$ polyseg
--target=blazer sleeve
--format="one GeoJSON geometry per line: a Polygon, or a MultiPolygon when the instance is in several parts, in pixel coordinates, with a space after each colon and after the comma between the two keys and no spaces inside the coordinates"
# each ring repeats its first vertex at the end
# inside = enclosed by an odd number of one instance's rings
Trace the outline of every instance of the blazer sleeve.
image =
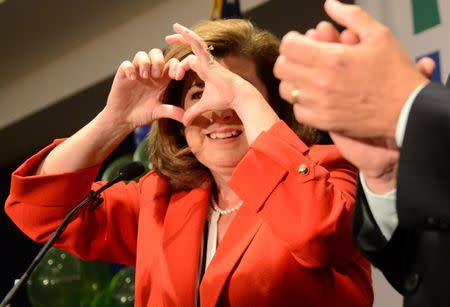
{"type": "MultiPolygon", "coordinates": [[[[29,159],[12,174],[11,189],[5,208],[6,212],[18,227],[33,240],[42,243],[47,241],[71,209],[87,196],[91,188],[97,191],[105,182],[94,183],[99,167],[99,165],[74,172],[52,175],[31,175],[44,156],[62,141],[58,140],[29,159]]],[[[71,222],[55,244],[56,247],[66,250],[85,260],[97,260],[134,265],[136,251],[140,188],[144,180],[151,180],[151,174],[141,178],[140,183],[131,182],[127,184],[121,182],[102,193],[104,202],[93,211],[89,211],[86,207],[79,212],[77,217],[71,222]]]]}
{"type": "Polygon", "coordinates": [[[333,266],[347,263],[359,254],[351,237],[352,212],[354,203],[356,176],[355,168],[343,159],[334,145],[316,145],[309,148],[299,138],[284,122],[280,121],[268,131],[263,133],[253,142],[247,155],[243,158],[233,174],[230,185],[246,203],[255,207],[254,211],[259,211],[264,222],[270,226],[274,234],[284,242],[296,260],[306,267],[318,267],[333,266]]]}
{"type": "Polygon", "coordinates": [[[450,208],[449,204],[450,196],[450,159],[450,89],[435,83],[429,83],[417,96],[410,111],[400,155],[398,178],[397,205],[399,220],[399,225],[407,227],[412,226],[446,228],[450,227],[450,208]]]}

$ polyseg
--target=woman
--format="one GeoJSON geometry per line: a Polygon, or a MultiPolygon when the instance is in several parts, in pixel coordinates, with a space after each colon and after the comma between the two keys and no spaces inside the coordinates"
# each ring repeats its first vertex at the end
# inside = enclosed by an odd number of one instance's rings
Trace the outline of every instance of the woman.
{"type": "Polygon", "coordinates": [[[371,306],[373,298],[369,266],[353,245],[350,230],[356,172],[339,154],[334,146],[316,145],[317,136],[313,130],[295,124],[291,111],[278,95],[278,83],[271,72],[278,53],[279,41],[270,33],[256,29],[249,22],[240,20],[204,21],[192,30],[174,24],[175,33],[165,38],[171,45],[165,57],[159,49],[137,53],[133,60],[123,62],[117,71],[106,106],[94,120],[64,142],[57,141],[24,163],[13,175],[11,194],[6,205],[8,214],[23,231],[39,242],[45,241],[67,212],[88,193],[92,186],[96,189],[104,183],[93,183],[101,161],[138,125],[153,123],[150,140],[154,170],[135,183],[116,185],[104,193],[105,202],[93,212],[85,212],[70,224],[57,245],[85,259],[97,259],[136,266],[136,306],[212,306],[219,305],[248,306],[371,306]]]}

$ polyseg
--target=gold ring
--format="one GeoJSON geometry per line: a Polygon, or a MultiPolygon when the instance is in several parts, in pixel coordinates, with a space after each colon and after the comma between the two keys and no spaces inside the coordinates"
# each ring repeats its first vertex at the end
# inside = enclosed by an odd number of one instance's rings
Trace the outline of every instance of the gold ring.
{"type": "Polygon", "coordinates": [[[290,92],[291,98],[291,102],[294,103],[294,104],[299,102],[298,97],[300,93],[300,90],[299,89],[295,89],[290,92]]]}

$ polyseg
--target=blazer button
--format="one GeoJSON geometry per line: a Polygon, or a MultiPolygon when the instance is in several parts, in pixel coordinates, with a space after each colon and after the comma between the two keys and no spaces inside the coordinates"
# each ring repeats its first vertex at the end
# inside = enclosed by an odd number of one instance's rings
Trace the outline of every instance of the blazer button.
{"type": "Polygon", "coordinates": [[[298,169],[298,172],[303,175],[304,175],[308,174],[309,170],[306,164],[301,164],[298,169]]]}
{"type": "Polygon", "coordinates": [[[413,271],[405,280],[404,288],[407,292],[411,293],[414,292],[417,288],[419,284],[420,280],[420,277],[418,273],[414,272],[413,271]]]}

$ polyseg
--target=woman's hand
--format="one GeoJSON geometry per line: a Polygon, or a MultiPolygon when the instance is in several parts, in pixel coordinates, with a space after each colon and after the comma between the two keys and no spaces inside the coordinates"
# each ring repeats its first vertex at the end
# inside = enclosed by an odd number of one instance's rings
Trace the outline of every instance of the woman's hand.
{"type": "Polygon", "coordinates": [[[216,61],[210,52],[206,44],[196,33],[185,27],[178,24],[174,24],[173,29],[177,34],[170,35],[166,37],[166,42],[171,44],[176,43],[182,43],[191,46],[193,53],[180,62],[180,66],[173,78],[181,79],[188,70],[192,70],[197,73],[198,77],[205,82],[205,87],[203,92],[202,99],[186,111],[183,121],[185,125],[190,124],[194,118],[203,113],[208,111],[215,110],[234,109],[239,91],[246,87],[248,90],[258,92],[251,84],[234,73],[224,67],[216,61]]]}
{"type": "Polygon", "coordinates": [[[170,68],[180,65],[176,59],[172,59],[165,64],[161,49],[152,49],[148,53],[141,51],[137,53],[132,61],[124,61],[117,70],[104,112],[108,116],[118,125],[122,124],[132,129],[145,124],[148,124],[159,118],[171,118],[181,122],[184,114],[184,109],[171,105],[166,105],[162,103],[164,92],[171,79],[169,75],[170,68]]]}
{"type": "Polygon", "coordinates": [[[124,61],[117,70],[106,106],[94,119],[64,142],[51,151],[38,168],[36,174],[51,174],[69,172],[92,166],[102,162],[136,127],[150,123],[156,119],[165,117],[174,119],[181,122],[185,111],[181,108],[171,105],[162,104],[163,95],[171,79],[168,74],[169,69],[179,66],[179,61],[173,59],[165,64],[161,49],[152,49],[149,53],[143,52],[138,52],[132,62],[124,61]]]}
{"type": "MultiPolygon", "coordinates": [[[[174,24],[173,29],[176,34],[166,36],[166,42],[171,44],[176,43],[180,43],[190,45],[193,53],[181,61],[175,72],[168,74],[173,78],[178,80],[182,78],[188,70],[192,70],[197,73],[198,77],[204,81],[205,85],[202,97],[197,103],[189,107],[184,114],[183,123],[188,126],[197,116],[208,111],[232,109],[236,112],[243,124],[249,144],[258,136],[261,131],[269,129],[279,118],[272,109],[266,99],[267,95],[267,90],[262,82],[256,75],[256,68],[254,70],[252,83],[220,64],[212,55],[207,45],[199,35],[185,27],[178,24],[174,24]]],[[[250,60],[247,65],[256,65],[250,60]]],[[[245,71],[252,71],[250,66],[245,71]]]]}

